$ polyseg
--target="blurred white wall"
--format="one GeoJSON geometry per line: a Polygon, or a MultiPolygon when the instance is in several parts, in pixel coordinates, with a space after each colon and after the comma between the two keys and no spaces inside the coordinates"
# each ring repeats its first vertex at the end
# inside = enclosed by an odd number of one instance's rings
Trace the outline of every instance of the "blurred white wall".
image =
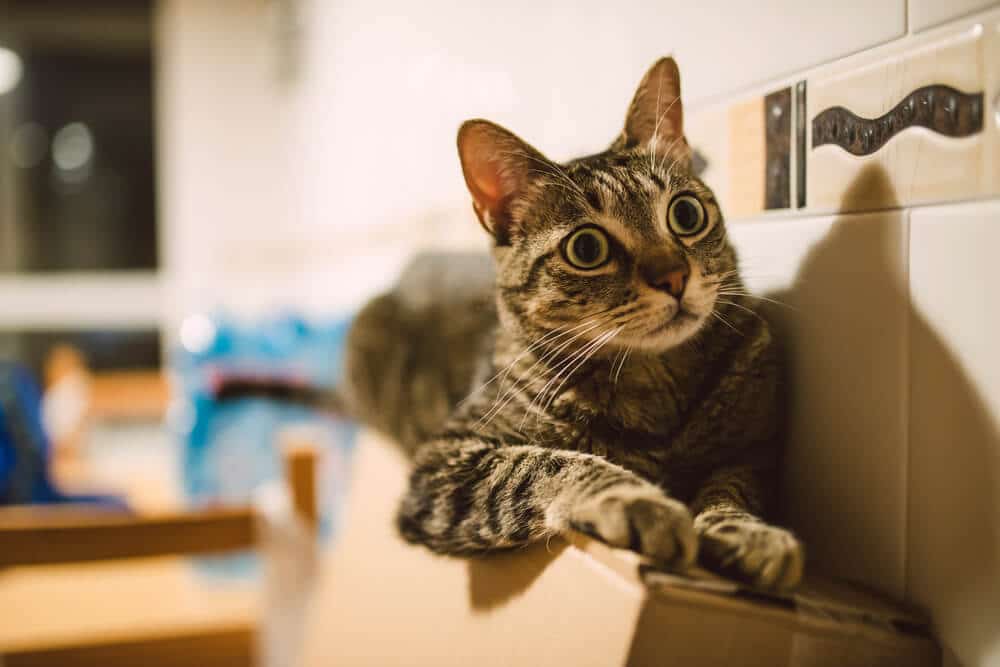
{"type": "Polygon", "coordinates": [[[673,52],[680,60],[688,106],[904,32],[898,0],[844,2],[834,8],[787,0],[733,2],[516,0],[504,3],[368,0],[161,0],[158,23],[160,192],[168,330],[182,313],[223,304],[236,312],[257,313],[282,304],[319,313],[356,306],[368,293],[390,282],[398,266],[414,246],[439,242],[480,247],[484,242],[470,210],[454,147],[455,131],[464,118],[483,116],[504,124],[556,159],[603,148],[619,130],[628,101],[642,73],[657,57],[673,52]],[[778,43],[769,36],[778,24],[801,26],[778,43]],[[297,14],[298,31],[289,30],[288,11],[297,14]],[[298,63],[288,77],[288,58],[298,63]]]}
{"type": "Polygon", "coordinates": [[[231,286],[232,265],[260,262],[263,275],[269,272],[266,248],[251,249],[244,241],[268,226],[286,227],[300,216],[290,208],[299,200],[292,191],[294,177],[287,158],[292,129],[288,121],[292,100],[277,87],[273,75],[273,41],[267,29],[265,5],[259,2],[172,0],[160,4],[157,25],[157,146],[163,290],[169,330],[184,313],[226,304],[241,310],[256,298],[231,286]]]}

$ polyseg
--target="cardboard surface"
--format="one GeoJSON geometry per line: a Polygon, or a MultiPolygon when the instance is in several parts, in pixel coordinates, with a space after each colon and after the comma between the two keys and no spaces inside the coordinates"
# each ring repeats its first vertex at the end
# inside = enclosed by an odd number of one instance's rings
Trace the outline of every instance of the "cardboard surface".
{"type": "Polygon", "coordinates": [[[403,543],[395,534],[391,517],[406,480],[406,463],[390,445],[367,433],[360,441],[347,527],[339,547],[328,555],[307,628],[306,666],[336,665],[702,665],[939,665],[937,646],[926,637],[926,624],[920,615],[854,589],[824,581],[809,581],[794,597],[763,596],[701,571],[683,577],[655,571],[634,554],[617,550],[578,535],[479,560],[440,557],[403,543]]]}

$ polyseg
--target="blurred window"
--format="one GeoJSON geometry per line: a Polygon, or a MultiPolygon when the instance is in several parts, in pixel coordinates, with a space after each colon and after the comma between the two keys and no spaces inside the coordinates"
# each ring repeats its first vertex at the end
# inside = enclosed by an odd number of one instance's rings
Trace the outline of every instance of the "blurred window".
{"type": "Polygon", "coordinates": [[[155,298],[131,308],[128,323],[122,324],[120,315],[122,294],[158,293],[154,134],[154,75],[152,43],[152,2],[133,0],[0,0],[0,356],[19,359],[37,368],[46,349],[63,341],[77,346],[89,362],[105,369],[159,366],[159,304],[155,298]]]}
{"type": "Polygon", "coordinates": [[[28,272],[156,269],[157,261],[154,179],[153,77],[151,50],[151,11],[147,2],[0,0],[0,49],[0,90],[9,89],[0,96],[0,143],[2,149],[5,204],[0,207],[0,272],[28,272]]]}

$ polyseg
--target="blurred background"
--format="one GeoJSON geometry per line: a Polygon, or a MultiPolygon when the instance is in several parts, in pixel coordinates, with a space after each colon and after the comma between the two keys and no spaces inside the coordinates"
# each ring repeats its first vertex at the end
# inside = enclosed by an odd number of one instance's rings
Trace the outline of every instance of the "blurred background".
{"type": "MultiPolygon", "coordinates": [[[[636,20],[649,7],[638,1],[628,8],[570,2],[473,4],[303,0],[94,0],[0,0],[0,387],[0,504],[124,506],[141,515],[249,503],[283,474],[278,442],[287,427],[303,428],[320,448],[320,535],[334,540],[348,482],[355,427],[309,411],[256,399],[222,405],[212,399],[220,378],[249,375],[326,387],[335,381],[342,338],[350,316],[367,298],[392,284],[406,260],[421,248],[487,249],[487,240],[471,212],[454,147],[456,128],[467,118],[483,116],[510,126],[559,159],[601,148],[617,134],[634,87],[646,68],[666,50],[701,47],[682,27],[636,20]]],[[[262,611],[257,564],[238,556],[189,564],[174,559],[0,570],[0,656],[80,643],[93,646],[164,632],[192,638],[257,625],[262,611]]],[[[702,70],[713,80],[686,71],[689,100],[748,83],[716,63],[702,70]]],[[[274,664],[290,664],[292,649],[267,650],[274,664]]]]}
{"type": "MultiPolygon", "coordinates": [[[[793,336],[800,410],[792,425],[792,524],[807,537],[812,565],[930,609],[958,664],[998,664],[1000,649],[980,610],[1000,612],[1000,534],[980,531],[966,561],[950,560],[955,515],[998,526],[1000,367],[988,335],[1000,322],[984,250],[997,244],[1000,183],[1000,18],[992,0],[852,0],[841,3],[515,0],[503,3],[385,0],[0,0],[0,505],[87,503],[142,513],[249,504],[284,473],[279,441],[289,428],[319,446],[319,530],[323,540],[337,541],[358,431],[335,418],[265,400],[215,402],[213,392],[224,378],[265,378],[322,389],[334,383],[349,317],[371,296],[391,285],[408,258],[423,248],[487,250],[487,240],[473,215],[455,151],[455,130],[467,118],[486,117],[509,128],[558,161],[602,149],[617,135],[636,84],[650,63],[671,52],[681,65],[688,136],[708,167],[704,177],[723,201],[755,289],[779,292],[795,308],[776,312],[781,328],[793,336]],[[873,156],[848,155],[834,146],[807,146],[808,120],[825,106],[844,105],[869,118],[888,112],[912,90],[940,83],[968,93],[979,129],[964,137],[912,127],[873,156]],[[891,187],[872,193],[858,172],[874,163],[891,187]],[[774,206],[763,198],[773,179],[785,189],[774,206]],[[827,523],[813,520],[831,506],[841,508],[827,523]],[[772,152],[772,129],[784,151],[772,152]]],[[[245,559],[90,566],[105,569],[5,570],[0,557],[0,652],[129,634],[151,596],[163,600],[161,613],[145,620],[182,633],[259,621],[259,565],[245,559]],[[93,622],[52,610],[100,607],[107,590],[119,590],[122,603],[93,622]]]]}
{"type": "MultiPolygon", "coordinates": [[[[162,462],[176,459],[173,441],[142,419],[166,413],[168,368],[175,354],[204,352],[221,317],[232,326],[291,317],[332,323],[390,284],[407,258],[422,247],[486,249],[486,240],[471,214],[454,147],[456,127],[467,118],[485,116],[514,129],[558,160],[602,148],[619,131],[625,107],[643,70],[666,50],[677,54],[684,66],[686,103],[691,106],[818,58],[814,53],[783,62],[779,53],[759,53],[745,39],[740,48],[755,55],[737,71],[724,59],[706,60],[704,37],[685,28],[693,22],[709,25],[727,12],[753,16],[757,9],[712,2],[673,21],[674,8],[639,2],[623,5],[515,2],[496,7],[436,2],[422,4],[278,0],[61,1],[4,0],[0,5],[0,147],[0,356],[25,364],[46,387],[86,369],[91,392],[63,410],[62,427],[90,444],[75,451],[108,456],[94,471],[117,470],[134,458],[139,431],[162,462]],[[74,431],[84,408],[92,418],[85,432],[74,431]],[[113,446],[125,432],[129,455],[113,446]],[[643,13],[661,20],[636,20],[643,13]]],[[[824,21],[824,11],[795,9],[813,24],[824,21]]]]}

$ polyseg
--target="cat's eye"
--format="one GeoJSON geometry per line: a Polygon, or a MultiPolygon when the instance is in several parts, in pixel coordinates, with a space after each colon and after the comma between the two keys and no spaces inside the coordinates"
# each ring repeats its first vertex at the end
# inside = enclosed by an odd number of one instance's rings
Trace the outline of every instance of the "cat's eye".
{"type": "Polygon", "coordinates": [[[568,262],[577,268],[587,270],[595,269],[601,266],[608,260],[610,253],[608,237],[603,231],[596,227],[589,226],[578,229],[567,238],[564,244],[564,254],[568,262]]]}
{"type": "Polygon", "coordinates": [[[679,237],[696,235],[704,229],[707,222],[706,212],[701,202],[693,194],[679,194],[672,199],[668,211],[668,224],[672,232],[679,237]]]}

